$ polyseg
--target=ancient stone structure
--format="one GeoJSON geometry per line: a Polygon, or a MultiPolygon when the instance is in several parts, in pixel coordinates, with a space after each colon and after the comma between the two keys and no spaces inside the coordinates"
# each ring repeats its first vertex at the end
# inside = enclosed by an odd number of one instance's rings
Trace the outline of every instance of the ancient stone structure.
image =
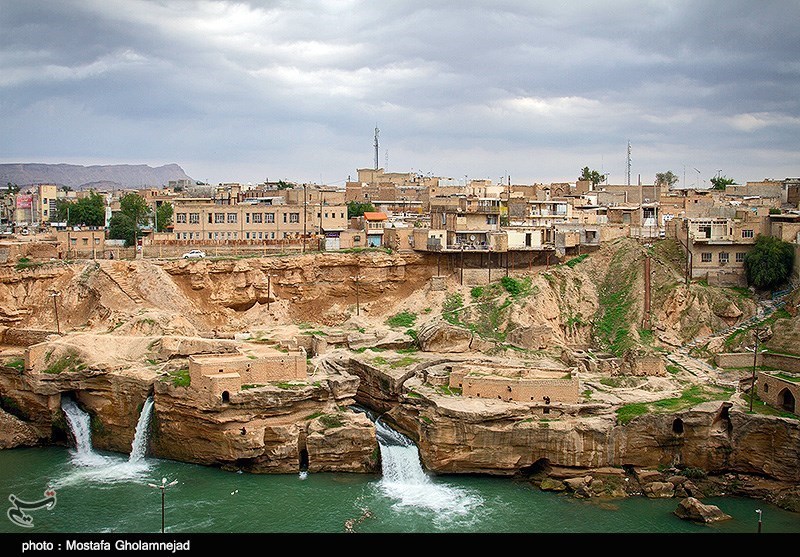
{"type": "Polygon", "coordinates": [[[800,413],[800,411],[797,406],[797,402],[800,398],[800,375],[795,374],[758,371],[756,385],[759,398],[771,406],[780,409],[796,414],[800,413]]]}
{"type": "Polygon", "coordinates": [[[450,376],[449,387],[462,389],[462,396],[469,397],[498,399],[508,401],[541,403],[548,404],[558,402],[573,404],[579,401],[579,380],[570,370],[555,371],[547,370],[535,370],[523,368],[513,370],[503,369],[480,368],[466,364],[453,366],[450,376]]]}
{"type": "Polygon", "coordinates": [[[189,357],[189,373],[192,389],[226,401],[230,399],[230,394],[238,392],[245,386],[263,385],[270,382],[300,380],[306,380],[306,351],[301,347],[298,351],[284,353],[276,350],[274,354],[264,354],[256,356],[241,354],[215,354],[193,355],[189,357]]]}

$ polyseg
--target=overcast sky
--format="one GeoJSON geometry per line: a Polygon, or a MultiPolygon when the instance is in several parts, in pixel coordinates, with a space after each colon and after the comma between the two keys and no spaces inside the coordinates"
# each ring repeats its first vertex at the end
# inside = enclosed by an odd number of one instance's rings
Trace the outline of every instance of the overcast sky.
{"type": "Polygon", "coordinates": [[[459,179],[486,178],[518,184],[575,180],[584,166],[609,174],[608,183],[626,184],[627,150],[630,141],[631,182],[653,183],[655,173],[670,170],[680,177],[679,185],[707,187],[717,173],[740,182],[800,176],[800,0],[648,1],[429,0],[223,1],[159,0],[0,0],[0,162],[179,165],[194,179],[212,182],[260,182],[268,179],[339,185],[375,163],[374,130],[379,127],[379,165],[391,172],[415,172],[459,179]]]}

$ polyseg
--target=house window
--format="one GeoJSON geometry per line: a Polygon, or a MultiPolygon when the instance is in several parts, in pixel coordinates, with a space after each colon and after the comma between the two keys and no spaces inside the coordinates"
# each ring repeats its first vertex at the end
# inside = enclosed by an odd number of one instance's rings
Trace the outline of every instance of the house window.
{"type": "Polygon", "coordinates": [[[181,224],[185,224],[187,221],[187,217],[186,213],[177,213],[176,216],[176,223],[181,224]]]}
{"type": "Polygon", "coordinates": [[[729,253],[727,252],[720,252],[718,257],[719,259],[719,263],[728,263],[729,261],[729,253]]]}
{"type": "Polygon", "coordinates": [[[702,252],[701,255],[701,262],[711,262],[712,260],[712,254],[709,252],[702,252]]]}
{"type": "Polygon", "coordinates": [[[265,219],[264,223],[274,223],[275,221],[275,214],[273,213],[265,213],[264,215],[265,219]]]}
{"type": "Polygon", "coordinates": [[[200,222],[200,214],[198,213],[189,213],[189,224],[199,224],[200,222]]]}
{"type": "Polygon", "coordinates": [[[744,229],[746,230],[742,230],[742,238],[753,238],[754,236],[754,230],[750,229],[744,229]]]}
{"type": "Polygon", "coordinates": [[[263,222],[263,214],[261,213],[254,213],[252,216],[252,222],[255,223],[259,223],[259,224],[263,222]]]}
{"type": "Polygon", "coordinates": [[[289,216],[289,222],[292,223],[299,223],[299,213],[290,213],[289,216]]]}
{"type": "Polygon", "coordinates": [[[214,213],[214,223],[219,224],[223,224],[225,221],[225,214],[223,213],[214,213]]]}
{"type": "Polygon", "coordinates": [[[227,222],[230,223],[237,223],[237,213],[228,213],[227,216],[227,222]]]}
{"type": "Polygon", "coordinates": [[[497,215],[487,215],[487,224],[492,225],[498,224],[497,223],[497,215]]]}
{"type": "Polygon", "coordinates": [[[745,259],[745,252],[737,252],[735,255],[735,261],[738,263],[743,263],[745,259]]]}
{"type": "Polygon", "coordinates": [[[87,246],[88,244],[88,238],[82,238],[82,242],[84,246],[87,246]]]}
{"type": "Polygon", "coordinates": [[[246,218],[245,223],[250,223],[250,214],[248,213],[245,214],[246,218]]]}

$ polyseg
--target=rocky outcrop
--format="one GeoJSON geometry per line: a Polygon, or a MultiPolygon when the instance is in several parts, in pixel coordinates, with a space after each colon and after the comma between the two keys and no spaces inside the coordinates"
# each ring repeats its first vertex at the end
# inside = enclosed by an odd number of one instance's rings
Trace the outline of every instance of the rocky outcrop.
{"type": "Polygon", "coordinates": [[[357,377],[329,377],[311,384],[283,388],[273,384],[232,394],[228,403],[197,398],[190,389],[159,382],[155,386],[155,421],[151,441],[153,455],[181,461],[217,465],[228,468],[260,473],[293,473],[299,470],[322,471],[374,472],[378,464],[377,449],[374,427],[363,414],[343,409],[352,404],[358,386],[357,377]]]}
{"type": "Polygon", "coordinates": [[[694,497],[688,497],[680,501],[680,502],[674,513],[677,516],[682,519],[702,523],[711,523],[723,521],[731,519],[732,517],[723,512],[717,506],[704,504],[694,497]]]}

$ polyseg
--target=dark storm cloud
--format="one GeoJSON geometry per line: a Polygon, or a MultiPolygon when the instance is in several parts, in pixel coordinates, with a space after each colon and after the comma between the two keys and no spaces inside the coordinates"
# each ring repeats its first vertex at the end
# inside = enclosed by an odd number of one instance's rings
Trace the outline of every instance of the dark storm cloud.
{"type": "Polygon", "coordinates": [[[1,1],[0,26],[6,45],[0,55],[0,107],[3,113],[1,149],[6,162],[130,162],[156,164],[179,162],[190,175],[214,181],[256,181],[268,176],[311,181],[340,181],[360,167],[373,165],[372,129],[380,127],[380,163],[398,171],[425,169],[439,175],[495,178],[506,171],[521,181],[573,180],[582,166],[604,167],[618,183],[623,180],[627,140],[632,142],[632,168],[649,181],[657,171],[702,168],[705,180],[719,170],[741,181],[799,174],[800,107],[795,92],[800,80],[797,20],[800,4],[794,1],[734,2],[578,2],[552,3],[521,1],[383,2],[349,1],[224,2],[113,0],[1,1]]]}

